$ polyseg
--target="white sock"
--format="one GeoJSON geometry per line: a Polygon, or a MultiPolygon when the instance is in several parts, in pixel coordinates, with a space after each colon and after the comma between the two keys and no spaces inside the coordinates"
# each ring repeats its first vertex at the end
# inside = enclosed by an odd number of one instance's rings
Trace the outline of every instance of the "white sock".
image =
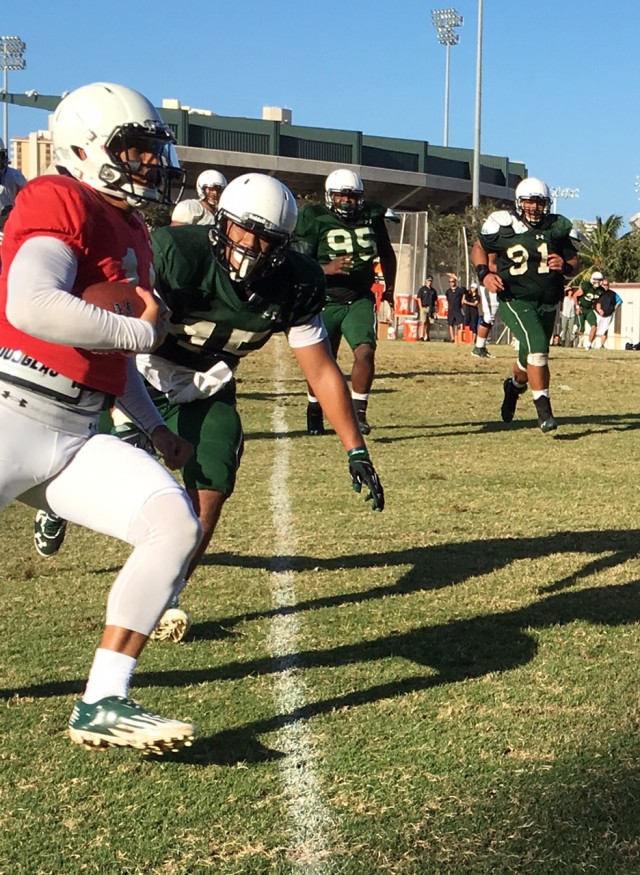
{"type": "Polygon", "coordinates": [[[130,682],[138,660],[123,653],[102,648],[97,648],[83,697],[83,701],[88,704],[93,704],[102,699],[109,696],[115,696],[128,697],[130,682]]]}
{"type": "Polygon", "coordinates": [[[351,393],[352,400],[356,401],[367,401],[370,393],[357,393],[352,390],[351,393]]]}
{"type": "Polygon", "coordinates": [[[316,403],[314,404],[320,403],[316,400],[318,399],[312,395],[308,392],[307,391],[307,396],[309,403],[316,403]]]}
{"type": "Polygon", "coordinates": [[[532,396],[534,401],[541,397],[549,397],[549,391],[550,390],[547,389],[543,390],[538,390],[532,391],[532,396]]]}
{"type": "Polygon", "coordinates": [[[486,338],[482,338],[478,336],[476,339],[475,344],[476,348],[483,348],[486,346],[487,340],[486,338]]]}

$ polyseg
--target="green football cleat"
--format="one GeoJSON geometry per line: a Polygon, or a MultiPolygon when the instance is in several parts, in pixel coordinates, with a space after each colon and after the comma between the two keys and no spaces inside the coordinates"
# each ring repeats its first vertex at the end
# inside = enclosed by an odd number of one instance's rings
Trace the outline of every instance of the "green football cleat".
{"type": "Polygon", "coordinates": [[[196,728],[191,724],[162,717],[147,710],[130,698],[111,696],[100,700],[93,704],[87,704],[80,700],[76,702],[68,727],[69,736],[74,743],[90,748],[128,747],[159,755],[169,752],[176,752],[183,747],[191,745],[196,735],[196,728]]]}
{"type": "Polygon", "coordinates": [[[50,557],[56,554],[62,546],[66,533],[67,524],[66,520],[53,514],[50,514],[43,510],[38,510],[34,523],[34,546],[39,555],[46,557],[50,557]]]}
{"type": "Polygon", "coordinates": [[[489,353],[486,347],[482,347],[474,346],[471,353],[473,356],[481,358],[489,359],[495,357],[489,353]]]}

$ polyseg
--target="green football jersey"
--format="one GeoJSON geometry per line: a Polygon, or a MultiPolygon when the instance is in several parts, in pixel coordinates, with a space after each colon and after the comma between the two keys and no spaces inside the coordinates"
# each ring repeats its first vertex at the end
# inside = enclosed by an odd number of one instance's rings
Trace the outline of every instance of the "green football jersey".
{"type": "Polygon", "coordinates": [[[374,261],[378,253],[380,240],[389,241],[384,219],[385,208],[378,204],[366,202],[354,220],[346,221],[322,204],[311,204],[303,207],[299,214],[295,233],[296,247],[311,256],[323,265],[340,256],[349,255],[353,258],[353,266],[348,274],[327,276],[327,299],[339,303],[349,302],[371,293],[371,288],[375,280],[374,261]]]}
{"type": "Polygon", "coordinates": [[[559,254],[566,260],[575,257],[577,252],[569,236],[572,226],[570,221],[562,216],[553,214],[546,217],[538,227],[532,228],[519,219],[515,212],[503,210],[492,213],[484,223],[479,235],[479,239],[485,251],[495,253],[497,257],[497,271],[503,280],[505,292],[500,294],[504,299],[517,298],[547,305],[554,305],[563,298],[565,281],[559,272],[548,268],[547,259],[550,254],[559,254]]]}
{"type": "Polygon", "coordinates": [[[282,265],[263,278],[247,285],[233,283],[224,269],[212,255],[207,226],[186,225],[159,228],[152,233],[156,288],[172,312],[169,337],[154,354],[197,371],[206,371],[217,361],[223,360],[233,367],[245,355],[262,347],[274,333],[285,332],[293,326],[307,324],[321,311],[325,301],[325,277],[319,265],[309,257],[296,252],[288,252],[282,265]]]}
{"type": "Polygon", "coordinates": [[[580,284],[581,295],[576,299],[581,311],[592,310],[596,302],[600,297],[603,291],[600,287],[594,287],[590,281],[586,280],[580,284]]]}

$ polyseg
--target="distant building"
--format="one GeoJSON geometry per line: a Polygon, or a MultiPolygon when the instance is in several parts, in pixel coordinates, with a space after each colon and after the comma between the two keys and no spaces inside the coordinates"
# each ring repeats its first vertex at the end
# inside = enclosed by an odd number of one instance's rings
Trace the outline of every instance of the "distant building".
{"type": "Polygon", "coordinates": [[[262,119],[268,121],[277,121],[284,125],[292,125],[292,110],[287,108],[268,106],[264,106],[262,112],[262,119]]]}
{"type": "Polygon", "coordinates": [[[21,171],[28,180],[43,174],[52,162],[52,150],[51,131],[39,131],[31,133],[25,137],[11,138],[11,165],[16,169],[21,171]]]}

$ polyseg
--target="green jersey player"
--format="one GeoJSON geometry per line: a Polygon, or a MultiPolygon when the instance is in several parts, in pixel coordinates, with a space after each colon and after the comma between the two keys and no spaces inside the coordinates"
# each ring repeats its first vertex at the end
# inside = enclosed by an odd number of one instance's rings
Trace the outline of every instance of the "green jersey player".
{"type": "Polygon", "coordinates": [[[549,398],[550,374],[548,364],[549,343],[553,332],[558,304],[564,293],[564,277],[571,277],[578,269],[578,255],[570,235],[571,223],[565,217],[550,213],[551,198],[548,186],[540,180],[530,177],[520,182],[515,193],[515,210],[494,212],[486,220],[473,247],[472,256],[479,280],[490,291],[498,294],[500,316],[519,342],[519,349],[512,376],[503,383],[504,397],[501,413],[504,422],[512,422],[518,398],[530,382],[541,431],[550,432],[557,428],[549,398]]]}
{"type": "Polygon", "coordinates": [[[598,270],[591,273],[589,280],[584,280],[580,285],[575,294],[575,298],[577,310],[578,333],[581,338],[589,331],[583,342],[585,348],[589,349],[595,338],[597,323],[597,315],[595,309],[595,305],[603,291],[602,284],[604,278],[602,272],[598,270]]]}
{"type": "MultiPolygon", "coordinates": [[[[352,397],[362,433],[367,435],[371,430],[366,417],[369,393],[374,379],[376,338],[375,298],[371,290],[374,280],[374,261],[379,257],[385,283],[384,299],[392,304],[396,270],[396,259],[385,224],[385,207],[365,201],[363,183],[357,173],[347,169],[337,169],[325,179],[325,205],[311,204],[301,209],[296,228],[296,247],[310,255],[320,263],[327,280],[327,301],[322,314],[333,352],[336,356],[343,335],[352,350],[354,358],[351,374],[352,397]]],[[[307,412],[307,428],[310,435],[324,434],[322,407],[310,388],[307,412]]]]}
{"type": "MultiPolygon", "coordinates": [[[[181,472],[203,530],[203,540],[187,572],[188,579],[208,545],[226,499],[232,494],[243,446],[242,425],[237,411],[234,372],[241,358],[263,346],[275,333],[284,333],[301,368],[347,452],[353,488],[359,493],[364,485],[376,511],[384,508],[384,492],[367,452],[343,375],[331,352],[320,314],[325,300],[325,276],[315,260],[289,248],[297,214],[295,199],[287,187],[270,176],[251,172],[232,180],[221,194],[213,227],[188,225],[159,228],[153,235],[156,288],[173,312],[167,341],[154,354],[137,358],[138,368],[157,393],[159,406],[169,427],[192,443],[195,452],[181,472]]],[[[189,625],[187,615],[174,603],[156,629],[155,637],[180,641],[189,625]]]]}

